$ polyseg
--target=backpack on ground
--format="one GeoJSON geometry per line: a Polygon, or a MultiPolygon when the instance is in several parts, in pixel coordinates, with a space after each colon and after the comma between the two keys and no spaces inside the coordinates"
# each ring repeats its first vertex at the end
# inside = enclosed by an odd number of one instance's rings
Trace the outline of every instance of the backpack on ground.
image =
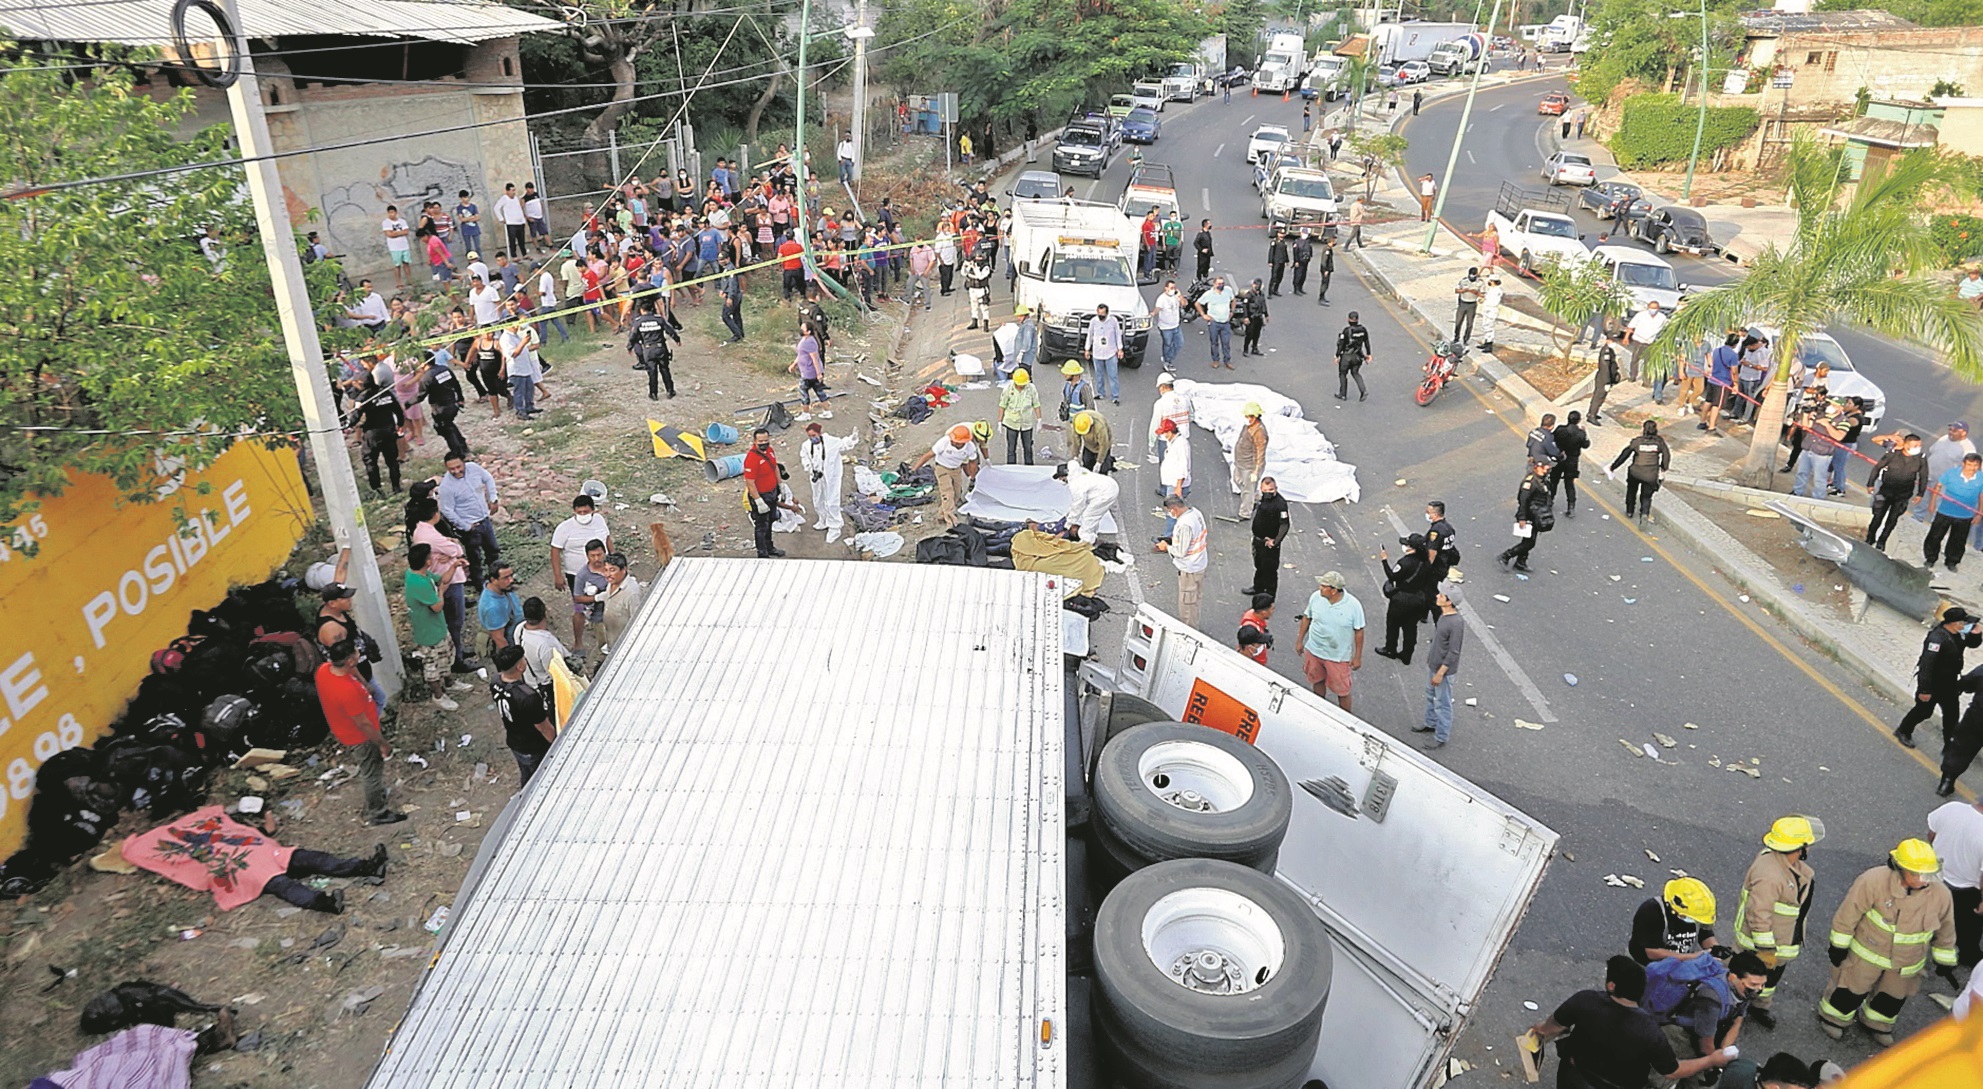
{"type": "Polygon", "coordinates": [[[1672,1024],[1682,1010],[1695,996],[1704,992],[1712,995],[1719,1004],[1716,1021],[1726,1016],[1733,1003],[1733,997],[1728,986],[1726,963],[1706,952],[1690,959],[1663,958],[1652,961],[1646,968],[1646,990],[1639,1006],[1662,1024],[1672,1024]]]}

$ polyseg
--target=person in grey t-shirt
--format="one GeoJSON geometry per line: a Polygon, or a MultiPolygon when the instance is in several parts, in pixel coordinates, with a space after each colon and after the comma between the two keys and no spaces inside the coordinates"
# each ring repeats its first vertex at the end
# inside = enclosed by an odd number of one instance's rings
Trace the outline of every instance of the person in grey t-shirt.
{"type": "Polygon", "coordinates": [[[1465,623],[1457,611],[1462,592],[1453,584],[1440,584],[1435,601],[1439,613],[1435,619],[1425,662],[1429,670],[1426,692],[1426,708],[1423,725],[1413,727],[1414,732],[1430,732],[1434,736],[1423,743],[1424,749],[1433,750],[1444,746],[1450,738],[1453,716],[1452,679],[1459,669],[1464,641],[1465,623]]]}

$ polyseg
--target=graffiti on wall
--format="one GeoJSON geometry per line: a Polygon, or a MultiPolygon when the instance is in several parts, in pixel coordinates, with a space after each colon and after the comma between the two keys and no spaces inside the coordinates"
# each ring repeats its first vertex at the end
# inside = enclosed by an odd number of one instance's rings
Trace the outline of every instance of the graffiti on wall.
{"type": "Polygon", "coordinates": [[[353,255],[357,268],[384,265],[384,240],[379,228],[388,205],[397,205],[403,218],[411,225],[417,221],[419,209],[427,200],[440,200],[450,207],[461,189],[476,191],[482,204],[490,203],[486,194],[481,194],[480,166],[430,155],[415,161],[390,162],[380,167],[378,179],[323,189],[323,233],[333,252],[353,255]]]}

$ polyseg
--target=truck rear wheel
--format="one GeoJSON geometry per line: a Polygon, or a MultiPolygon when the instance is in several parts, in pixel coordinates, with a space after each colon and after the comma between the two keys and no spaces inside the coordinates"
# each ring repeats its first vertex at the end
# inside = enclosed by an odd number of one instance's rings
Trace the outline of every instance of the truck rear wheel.
{"type": "Polygon", "coordinates": [[[1276,1060],[1263,1064],[1209,1071],[1164,1060],[1128,1042],[1105,1010],[1096,1010],[1093,1021],[1105,1068],[1123,1085],[1146,1089],[1301,1089],[1307,1082],[1319,1039],[1276,1060]]]}
{"type": "Polygon", "coordinates": [[[1150,866],[1128,877],[1109,894],[1096,918],[1095,965],[1105,1037],[1127,1061],[1170,1076],[1159,1084],[1209,1086],[1299,1085],[1281,1079],[1312,1060],[1331,983],[1332,956],[1326,932],[1312,910],[1290,888],[1259,872],[1216,860],[1187,858],[1150,866]],[[1215,1080],[1244,1073],[1247,1080],[1215,1080]]]}
{"type": "Polygon", "coordinates": [[[1270,872],[1290,819],[1292,798],[1286,777],[1265,753],[1236,737],[1202,725],[1174,723],[1146,723],[1123,732],[1103,747],[1091,782],[1097,817],[1118,842],[1146,864],[1182,858],[1214,858],[1270,872]]]}

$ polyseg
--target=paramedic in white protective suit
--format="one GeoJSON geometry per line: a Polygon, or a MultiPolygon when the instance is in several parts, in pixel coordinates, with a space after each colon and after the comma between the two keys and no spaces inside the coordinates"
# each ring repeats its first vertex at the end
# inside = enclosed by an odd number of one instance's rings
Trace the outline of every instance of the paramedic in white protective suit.
{"type": "Polygon", "coordinates": [[[1084,468],[1076,461],[1069,461],[1057,468],[1053,479],[1066,481],[1071,500],[1066,520],[1068,534],[1091,546],[1097,542],[1102,521],[1119,497],[1119,485],[1109,476],[1084,468]]]}
{"type": "Polygon", "coordinates": [[[800,455],[801,465],[811,482],[813,505],[817,516],[813,528],[826,530],[828,543],[839,540],[844,522],[842,512],[843,454],[858,442],[856,435],[840,438],[824,434],[821,423],[811,422],[806,427],[807,437],[801,447],[800,455]]]}

